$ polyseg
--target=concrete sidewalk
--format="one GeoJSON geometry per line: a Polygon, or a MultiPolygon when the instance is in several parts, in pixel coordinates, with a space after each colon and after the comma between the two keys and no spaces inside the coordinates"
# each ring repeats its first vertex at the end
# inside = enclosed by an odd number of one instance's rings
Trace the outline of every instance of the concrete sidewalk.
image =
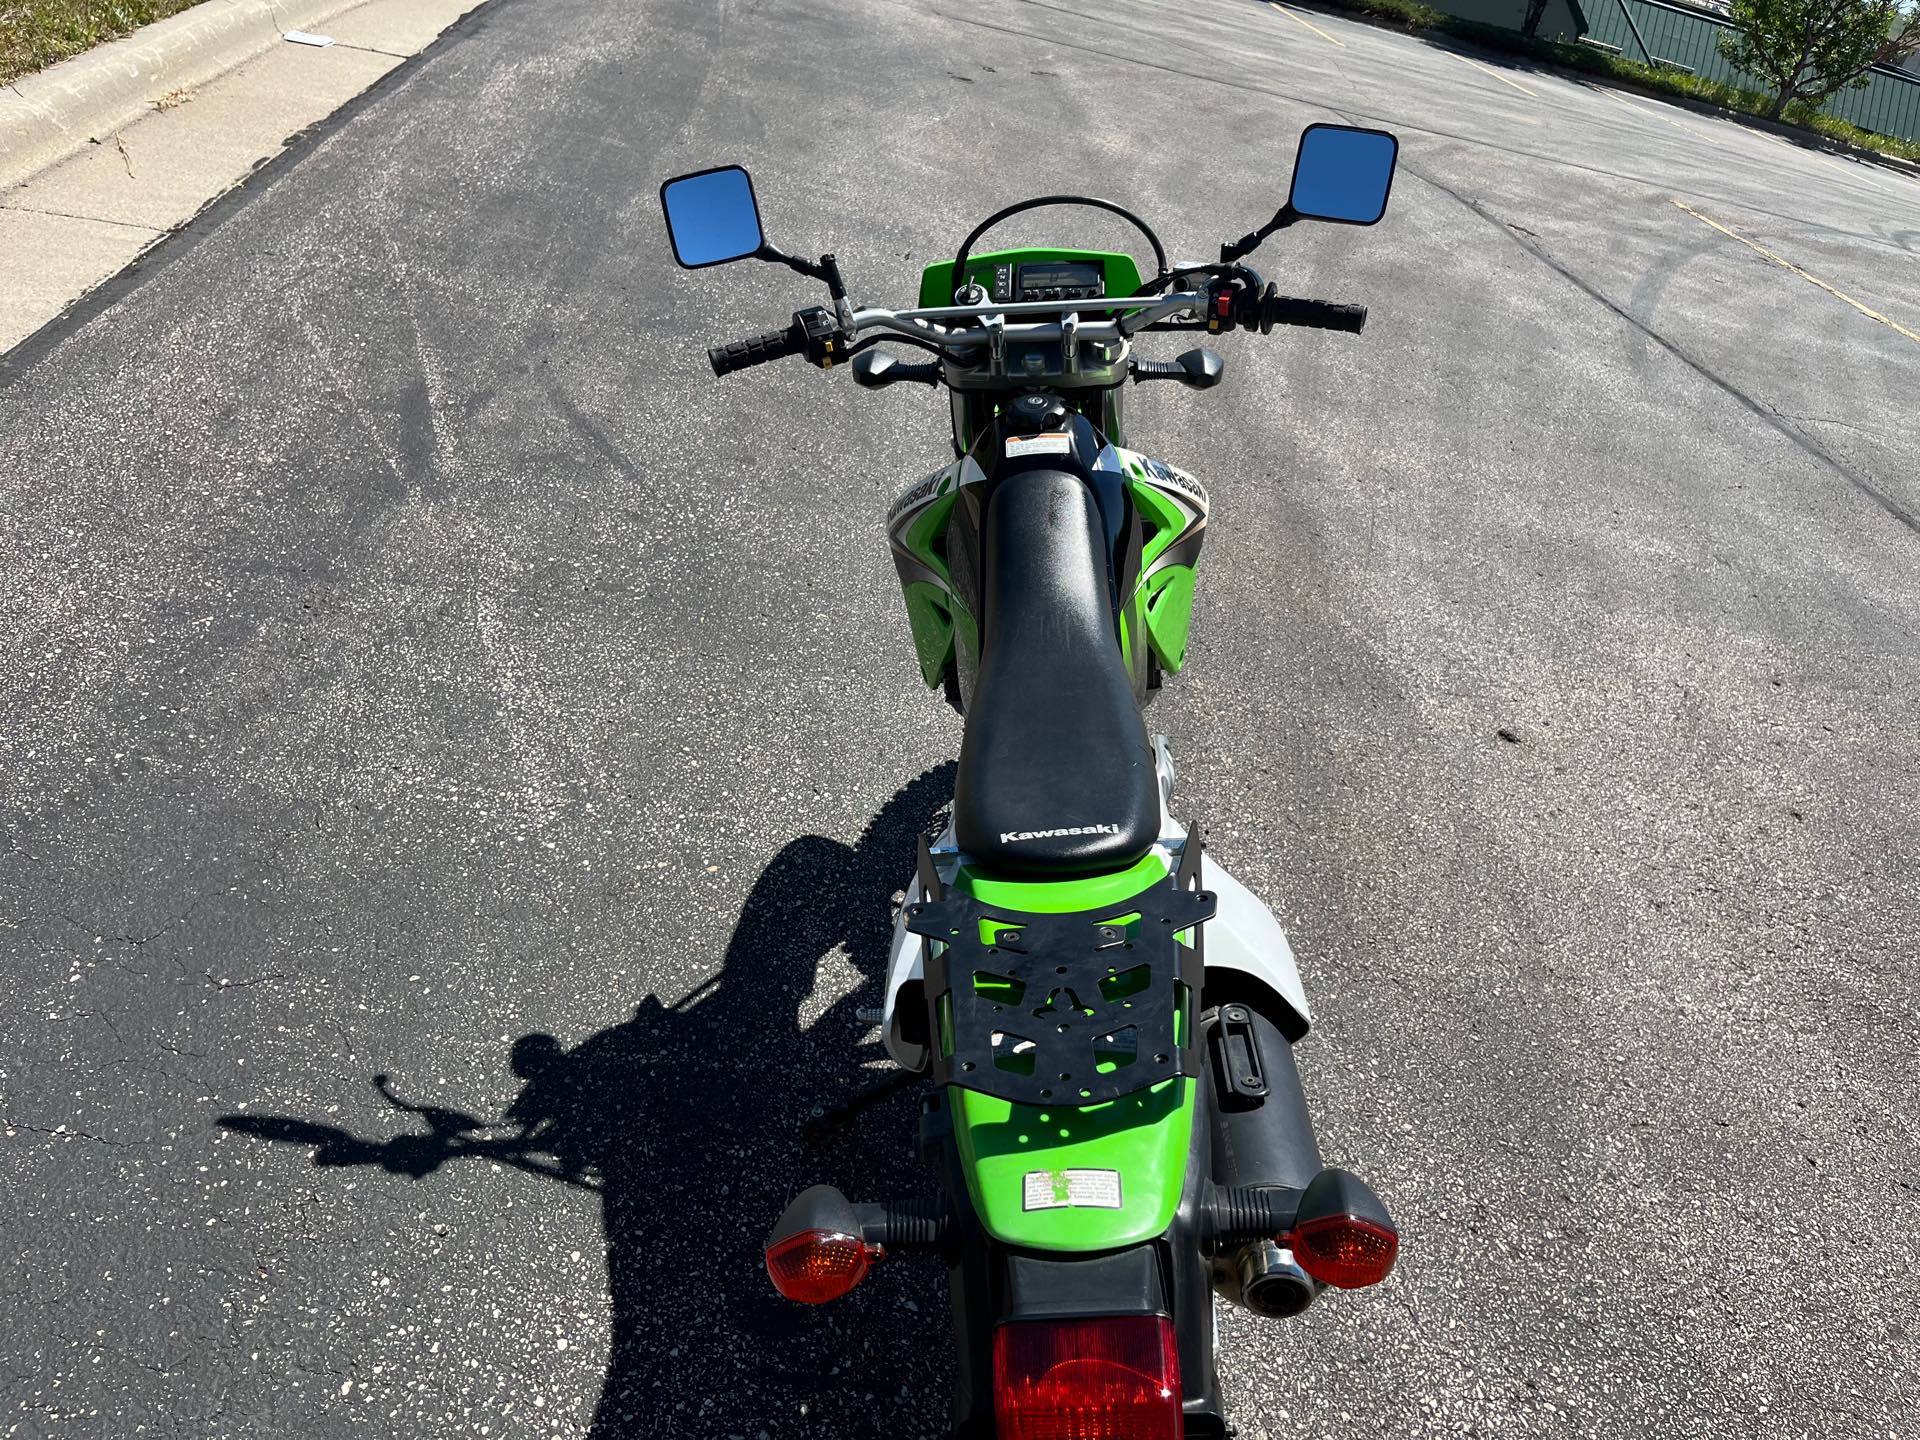
{"type": "Polygon", "coordinates": [[[234,27],[214,31],[186,61],[155,62],[146,30],[21,82],[26,92],[0,118],[0,293],[0,353],[10,349],[281,151],[293,136],[333,112],[425,46],[481,0],[374,0],[355,6],[334,6],[319,4],[282,13],[318,25],[335,42],[322,48],[234,27]],[[51,149],[48,120],[54,94],[63,97],[57,124],[72,128],[79,150],[29,174],[18,172],[51,149]],[[177,85],[180,75],[217,63],[221,47],[251,59],[196,86],[177,85]],[[132,103],[136,117],[121,128],[86,129],[87,116],[123,117],[132,103]]]}

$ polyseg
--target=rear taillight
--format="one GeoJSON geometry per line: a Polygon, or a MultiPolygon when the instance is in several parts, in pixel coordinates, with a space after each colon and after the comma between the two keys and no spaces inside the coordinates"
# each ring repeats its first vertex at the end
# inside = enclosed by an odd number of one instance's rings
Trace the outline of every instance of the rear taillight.
{"type": "Polygon", "coordinates": [[[998,1440],[1180,1440],[1183,1431],[1181,1387],[1173,1322],[1162,1316],[1122,1316],[1054,1321],[1013,1321],[1001,1325],[995,1335],[994,1375],[998,1440]]]}
{"type": "Polygon", "coordinates": [[[776,1289],[786,1298],[811,1304],[821,1304],[844,1296],[864,1279],[873,1261],[881,1255],[881,1248],[848,1233],[815,1229],[791,1235],[770,1245],[765,1252],[766,1267],[776,1289]]]}
{"type": "Polygon", "coordinates": [[[1300,1223],[1282,1243],[1290,1246],[1298,1263],[1314,1279],[1332,1287],[1347,1289],[1359,1288],[1379,1283],[1391,1273],[1397,1256],[1398,1236],[1393,1228],[1359,1216],[1344,1214],[1325,1216],[1300,1223]]]}

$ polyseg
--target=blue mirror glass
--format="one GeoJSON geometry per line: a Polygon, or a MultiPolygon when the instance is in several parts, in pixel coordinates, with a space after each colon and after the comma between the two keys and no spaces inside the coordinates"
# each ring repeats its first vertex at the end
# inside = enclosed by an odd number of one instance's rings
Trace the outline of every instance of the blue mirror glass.
{"type": "Polygon", "coordinates": [[[661,200],[676,261],[686,269],[730,262],[753,255],[764,243],[750,178],[745,170],[734,165],[669,179],[661,186],[661,200]]]}
{"type": "Polygon", "coordinates": [[[1302,132],[1288,204],[1303,218],[1367,225],[1377,222],[1385,212],[1397,156],[1397,139],[1385,131],[1316,124],[1302,132]]]}

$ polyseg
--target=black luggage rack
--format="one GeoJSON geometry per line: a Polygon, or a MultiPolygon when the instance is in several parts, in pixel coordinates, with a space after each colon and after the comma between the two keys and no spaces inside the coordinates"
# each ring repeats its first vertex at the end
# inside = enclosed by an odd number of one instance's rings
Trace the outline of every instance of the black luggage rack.
{"type": "Polygon", "coordinates": [[[905,928],[927,940],[924,968],[933,1079],[1022,1104],[1084,1106],[1110,1101],[1177,1076],[1200,1074],[1195,1036],[1204,969],[1200,928],[1217,910],[1213,892],[1197,889],[1201,844],[1197,829],[1188,838],[1178,872],[1121,901],[1085,911],[1029,914],[943,888],[923,842],[920,872],[923,900],[907,906],[905,928]],[[1181,1044],[1178,1012],[1183,999],[1189,1010],[1181,1044]],[[983,924],[993,927],[991,940],[982,938],[983,924]]]}

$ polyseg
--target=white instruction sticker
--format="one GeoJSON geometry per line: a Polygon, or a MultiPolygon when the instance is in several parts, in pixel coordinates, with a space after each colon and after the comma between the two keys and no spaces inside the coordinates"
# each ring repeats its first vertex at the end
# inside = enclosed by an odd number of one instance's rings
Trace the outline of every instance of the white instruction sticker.
{"type": "Polygon", "coordinates": [[[1005,453],[1008,458],[1045,454],[1071,455],[1072,444],[1070,435],[1064,432],[1048,432],[1027,436],[1009,436],[1005,443],[1005,453]]]}
{"type": "Polygon", "coordinates": [[[1061,1208],[1086,1208],[1119,1209],[1122,1205],[1121,1177],[1118,1171],[1102,1169],[1067,1169],[1028,1172],[1024,1178],[1023,1209],[1028,1211],[1061,1208]]]}

